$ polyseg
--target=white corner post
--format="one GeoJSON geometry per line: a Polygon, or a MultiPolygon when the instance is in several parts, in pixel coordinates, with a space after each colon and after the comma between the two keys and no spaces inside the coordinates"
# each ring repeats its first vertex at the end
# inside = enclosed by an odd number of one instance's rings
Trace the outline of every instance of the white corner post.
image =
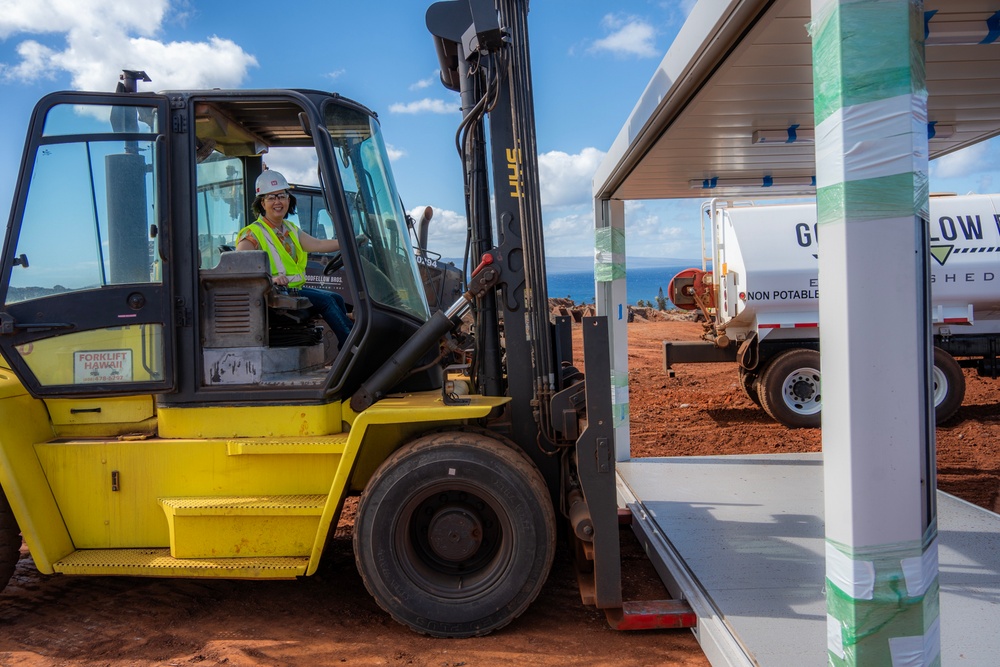
{"type": "Polygon", "coordinates": [[[625,229],[624,201],[619,200],[595,199],[595,303],[598,316],[608,316],[612,374],[613,418],[615,433],[615,461],[626,461],[630,459],[630,452],[627,315],[625,229]]]}
{"type": "Polygon", "coordinates": [[[812,0],[812,21],[816,146],[822,380],[828,658],[830,665],[940,666],[939,598],[935,490],[935,450],[931,376],[931,336],[929,311],[927,94],[925,80],[923,0],[812,0]]]}

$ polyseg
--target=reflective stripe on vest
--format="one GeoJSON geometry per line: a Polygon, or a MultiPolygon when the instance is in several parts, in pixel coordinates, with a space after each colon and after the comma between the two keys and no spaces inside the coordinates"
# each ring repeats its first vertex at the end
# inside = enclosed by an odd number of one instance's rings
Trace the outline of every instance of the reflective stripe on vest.
{"type": "Polygon", "coordinates": [[[261,218],[259,218],[247,228],[258,242],[258,247],[266,249],[270,262],[271,275],[285,274],[288,279],[288,287],[294,289],[302,286],[305,282],[305,271],[308,255],[303,250],[298,239],[298,227],[286,219],[282,222],[291,230],[289,236],[296,251],[297,260],[292,258],[271,227],[261,218]],[[277,259],[281,262],[281,269],[278,268],[277,259]]]}

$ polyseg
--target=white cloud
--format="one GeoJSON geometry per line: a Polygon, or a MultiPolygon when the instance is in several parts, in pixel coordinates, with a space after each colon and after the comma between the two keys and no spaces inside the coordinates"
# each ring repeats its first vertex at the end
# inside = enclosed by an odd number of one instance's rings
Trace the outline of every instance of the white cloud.
{"type": "Polygon", "coordinates": [[[266,167],[277,171],[284,175],[288,182],[293,184],[319,186],[318,171],[318,160],[316,152],[312,147],[282,147],[280,148],[273,148],[262,157],[266,167]]]}
{"type": "Polygon", "coordinates": [[[611,32],[605,37],[594,42],[590,47],[590,51],[606,51],[618,56],[654,57],[661,55],[655,46],[654,40],[656,32],[653,26],[647,22],[635,17],[624,17],[612,14],[607,14],[602,21],[602,25],[611,32]]]}
{"type": "Polygon", "coordinates": [[[34,0],[28,3],[21,0],[0,0],[0,38],[5,39],[17,33],[59,33],[79,30],[84,34],[105,34],[110,31],[130,31],[146,37],[154,34],[163,20],[169,0],[77,0],[70,2],[63,0],[34,0]]]}
{"type": "Polygon", "coordinates": [[[47,68],[46,64],[53,56],[52,50],[33,40],[29,40],[19,44],[16,49],[22,60],[16,65],[10,67],[0,63],[0,71],[5,79],[15,79],[30,80],[38,78],[52,79],[56,73],[47,68]]]}
{"type": "Polygon", "coordinates": [[[554,216],[543,215],[544,221],[546,255],[553,257],[583,257],[592,256],[594,252],[594,217],[591,209],[577,211],[561,216],[554,216]]]}
{"type": "Polygon", "coordinates": [[[626,225],[628,245],[633,246],[629,252],[638,256],[646,253],[640,252],[645,248],[660,244],[669,239],[678,239],[686,233],[684,229],[664,223],[660,215],[655,212],[638,210],[631,215],[626,210],[626,225]]]}
{"type": "MultiPolygon", "coordinates": [[[[627,257],[670,258],[696,258],[701,256],[700,233],[698,228],[699,202],[692,200],[625,201],[625,246],[627,257]]],[[[571,211],[558,215],[551,209],[544,210],[546,255],[552,257],[583,257],[593,255],[595,238],[593,207],[589,205],[573,207],[571,211]]]]}
{"type": "MultiPolygon", "coordinates": [[[[593,172],[605,154],[594,148],[585,148],[575,155],[554,150],[539,156],[539,166],[546,255],[550,257],[589,257],[593,255],[595,239],[591,182],[593,172]]],[[[625,201],[626,247],[629,256],[663,258],[700,258],[699,202],[695,200],[675,201],[625,201]]],[[[429,225],[428,249],[447,258],[462,258],[467,226],[465,213],[444,209],[435,209],[429,225]]],[[[410,215],[417,221],[424,208],[423,204],[410,209],[410,215]]]]}
{"type": "Polygon", "coordinates": [[[440,75],[439,70],[436,70],[432,75],[425,79],[420,80],[410,85],[409,89],[414,91],[429,88],[440,81],[440,75]]]}
{"type": "Polygon", "coordinates": [[[700,218],[700,201],[696,200],[649,200],[625,202],[626,238],[626,252],[629,256],[640,257],[681,258],[697,258],[701,256],[701,246],[699,222],[700,218]]]}
{"type": "Polygon", "coordinates": [[[597,168],[605,156],[604,152],[592,147],[583,149],[579,154],[572,155],[559,151],[552,151],[539,155],[539,177],[541,189],[542,206],[559,206],[573,204],[589,204],[592,194],[592,179],[597,168]]]}
{"type": "Polygon", "coordinates": [[[30,81],[42,77],[50,78],[60,71],[70,73],[73,88],[85,90],[113,90],[118,72],[123,69],[143,69],[150,75],[155,89],[218,87],[231,87],[241,84],[249,67],[258,65],[256,59],[230,40],[212,36],[201,42],[164,42],[153,39],[162,26],[169,0],[35,0],[29,3],[18,0],[0,0],[0,39],[25,34],[63,35],[65,41],[62,46],[46,46],[34,40],[25,40],[16,46],[20,62],[0,64],[0,75],[4,79],[30,81]]]}
{"type": "Polygon", "coordinates": [[[459,112],[460,108],[458,104],[439,99],[424,98],[418,101],[407,103],[397,103],[390,105],[389,110],[392,113],[412,114],[427,113],[449,114],[459,112]]]}
{"type": "Polygon", "coordinates": [[[401,158],[406,156],[407,154],[405,150],[397,148],[391,144],[386,144],[386,148],[390,162],[394,162],[401,158]]]}
{"type": "Polygon", "coordinates": [[[346,73],[346,69],[342,68],[330,72],[325,75],[328,78],[336,80],[342,76],[346,73]]]}
{"type": "MultiPolygon", "coordinates": [[[[697,258],[701,255],[699,231],[697,227],[699,204],[693,200],[672,201],[626,202],[626,250],[629,257],[676,258],[697,258]]],[[[595,235],[592,202],[587,204],[557,209],[546,207],[543,211],[546,257],[592,257],[594,252],[595,235]]],[[[428,228],[428,250],[450,259],[459,259],[463,256],[467,225],[465,213],[444,209],[434,209],[428,228]]],[[[425,205],[410,208],[409,215],[418,221],[425,205]]]]}
{"type": "Polygon", "coordinates": [[[930,163],[930,176],[940,178],[955,178],[966,177],[982,171],[989,158],[989,142],[982,142],[937,159],[930,163]]]}

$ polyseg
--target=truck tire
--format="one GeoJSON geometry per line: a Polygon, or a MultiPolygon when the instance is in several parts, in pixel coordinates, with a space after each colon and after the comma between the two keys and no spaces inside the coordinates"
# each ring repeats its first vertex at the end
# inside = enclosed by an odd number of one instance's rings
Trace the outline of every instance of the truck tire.
{"type": "Polygon", "coordinates": [[[938,425],[945,422],[955,414],[964,400],[965,388],[965,379],[962,369],[951,355],[938,347],[934,347],[934,367],[932,372],[933,382],[933,401],[935,408],[935,420],[938,425]]]}
{"type": "Polygon", "coordinates": [[[8,501],[0,489],[0,590],[4,589],[12,576],[19,560],[22,541],[19,528],[8,501]]]}
{"type": "Polygon", "coordinates": [[[762,408],[774,419],[791,428],[816,428],[820,426],[821,410],[820,357],[819,351],[799,348],[782,352],[771,360],[761,374],[758,390],[762,408]]]}
{"type": "Polygon", "coordinates": [[[747,370],[741,366],[738,370],[739,376],[739,383],[746,396],[755,404],[761,408],[761,401],[759,396],[757,387],[758,375],[755,373],[747,370]]]}
{"type": "Polygon", "coordinates": [[[555,517],[547,487],[538,469],[517,451],[486,434],[448,431],[419,437],[390,456],[373,475],[361,497],[355,522],[353,542],[357,566],[367,588],[379,605],[395,619],[420,633],[440,637],[478,637],[504,626],[523,613],[539,593],[549,573],[555,550],[555,517]]]}

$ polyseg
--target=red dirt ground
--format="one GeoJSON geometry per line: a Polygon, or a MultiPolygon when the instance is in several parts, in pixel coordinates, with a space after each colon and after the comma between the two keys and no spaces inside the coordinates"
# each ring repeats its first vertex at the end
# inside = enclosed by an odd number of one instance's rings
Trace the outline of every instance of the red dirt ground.
{"type": "MultiPolygon", "coordinates": [[[[354,567],[347,519],[317,575],[297,582],[240,582],[122,578],[46,577],[38,574],[26,551],[9,586],[0,596],[0,667],[35,667],[40,665],[165,666],[214,665],[250,666],[383,665],[427,665],[446,667],[501,665],[570,666],[650,665],[705,666],[709,663],[688,630],[618,633],[609,629],[601,612],[581,606],[567,549],[561,549],[551,576],[538,599],[522,617],[489,637],[464,640],[439,640],[420,636],[391,621],[367,594],[354,567]]],[[[689,321],[637,321],[629,326],[632,456],[658,456],[819,451],[820,430],[789,430],[771,420],[741,393],[733,364],[678,365],[676,378],[668,378],[662,370],[662,340],[697,340],[702,327],[689,321]]],[[[997,512],[1000,481],[1000,409],[992,380],[969,375],[965,405],[951,422],[938,430],[939,487],[997,512]]],[[[653,571],[627,530],[622,532],[625,597],[635,599],[666,596],[653,571]]]]}

